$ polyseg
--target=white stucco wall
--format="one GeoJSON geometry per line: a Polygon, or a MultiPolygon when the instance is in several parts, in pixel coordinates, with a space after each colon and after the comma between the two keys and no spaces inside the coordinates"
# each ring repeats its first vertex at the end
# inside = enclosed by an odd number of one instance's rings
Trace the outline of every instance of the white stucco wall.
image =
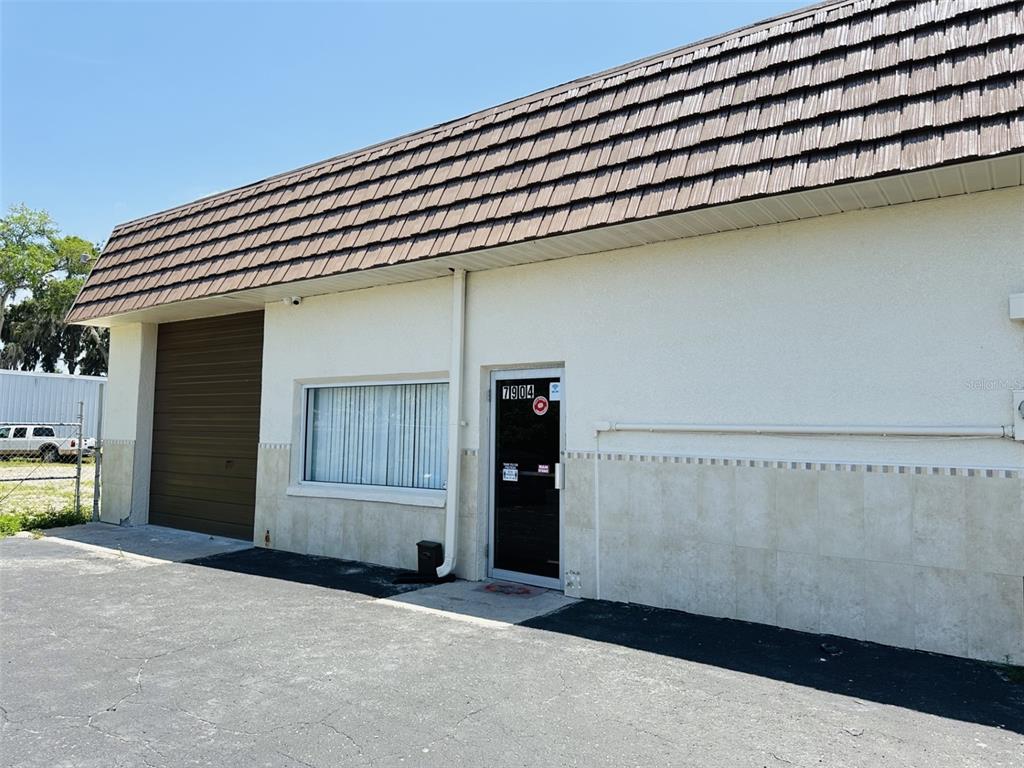
{"type": "Polygon", "coordinates": [[[137,440],[139,428],[152,420],[152,403],[155,373],[157,325],[136,323],[111,328],[108,367],[108,383],[105,390],[103,434],[105,438],[137,440]]]}
{"type": "Polygon", "coordinates": [[[288,495],[287,488],[300,479],[299,459],[301,442],[302,384],[323,382],[362,380],[377,382],[430,377],[447,377],[450,331],[451,281],[442,279],[329,296],[308,297],[298,306],[276,302],[266,307],[259,461],[254,541],[262,545],[269,534],[271,547],[412,568],[416,568],[416,540],[439,540],[443,534],[443,508],[288,495]]]}
{"type": "MultiPolygon", "coordinates": [[[[1024,290],[1024,190],[1012,189],[847,214],[470,274],[467,300],[465,446],[479,447],[482,369],[489,366],[562,361],[566,366],[567,449],[592,449],[594,421],[646,421],[682,423],[996,425],[1012,423],[1010,389],[1024,387],[1024,324],[1008,320],[1008,295],[1024,290]]],[[[293,438],[295,380],[364,376],[368,379],[447,371],[451,286],[442,279],[306,299],[299,307],[273,303],[267,307],[261,441],[286,443],[293,438]]],[[[619,433],[601,436],[602,450],[720,451],[725,455],[815,460],[953,463],[1016,468],[1024,462],[1024,446],[1001,440],[860,439],[678,436],[619,433]]]]}
{"type": "Polygon", "coordinates": [[[104,522],[142,524],[148,522],[150,475],[152,447],[154,392],[156,369],[157,325],[136,323],[111,328],[108,368],[108,382],[104,390],[103,433],[103,480],[101,490],[101,518],[104,522]]]}
{"type": "MultiPolygon", "coordinates": [[[[1010,390],[1024,387],[1024,324],[1008,320],[1008,295],[1024,290],[1024,190],[1016,188],[469,274],[468,278],[460,576],[483,577],[487,519],[487,381],[491,367],[563,364],[568,456],[564,569],[573,573],[569,593],[648,603],[981,658],[1024,658],[1024,613],[1020,585],[1024,570],[1024,444],[1003,439],[919,439],[665,435],[592,432],[596,421],[850,425],[999,425],[1012,423],[1010,390]]],[[[306,299],[301,306],[267,306],[256,541],[271,530],[272,546],[412,567],[418,538],[440,538],[441,510],[391,504],[287,496],[286,487],[297,478],[301,382],[350,379],[383,380],[447,374],[452,284],[441,279],[306,299]]]]}
{"type": "MultiPolygon", "coordinates": [[[[565,401],[569,450],[594,448],[594,421],[793,424],[1012,424],[1010,390],[1024,382],[1024,326],[1008,319],[1008,295],[1024,288],[1024,191],[1017,189],[834,216],[469,275],[466,376],[480,378],[479,366],[562,359],[566,363],[565,401]]],[[[1006,441],[875,440],[672,436],[616,434],[601,436],[602,450],[718,452],[722,455],[840,461],[874,460],[1014,466],[1024,464],[1024,446],[1006,441]]],[[[470,390],[466,413],[478,415],[478,390],[470,390]]],[[[471,426],[466,435],[471,441],[480,431],[471,426]]]]}
{"type": "Polygon", "coordinates": [[[363,377],[373,380],[442,373],[447,376],[449,350],[451,289],[449,280],[442,279],[371,289],[336,295],[308,297],[298,306],[276,302],[266,306],[260,442],[275,443],[290,442],[297,427],[295,404],[296,384],[330,379],[363,377]]]}

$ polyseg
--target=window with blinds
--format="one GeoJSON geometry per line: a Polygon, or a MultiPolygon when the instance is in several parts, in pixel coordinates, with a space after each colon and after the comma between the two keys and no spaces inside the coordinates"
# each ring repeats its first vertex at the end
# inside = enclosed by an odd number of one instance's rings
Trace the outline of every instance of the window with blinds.
{"type": "Polygon", "coordinates": [[[307,389],[304,479],[308,481],[426,489],[445,489],[447,472],[447,425],[448,383],[417,383],[388,385],[320,387],[307,389]]]}

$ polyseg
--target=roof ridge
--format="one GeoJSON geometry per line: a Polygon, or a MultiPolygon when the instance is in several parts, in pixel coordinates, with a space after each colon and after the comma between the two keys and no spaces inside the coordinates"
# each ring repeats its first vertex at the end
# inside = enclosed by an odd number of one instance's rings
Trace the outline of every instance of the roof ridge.
{"type": "Polygon", "coordinates": [[[112,235],[123,228],[186,209],[192,206],[274,181],[301,174],[315,168],[358,156],[416,137],[425,136],[451,126],[536,101],[577,88],[584,84],[666,60],[682,54],[756,32],[824,10],[859,4],[866,8],[894,4],[905,0],[826,0],[708,37],[561,83],[451,119],[291,169],[273,174],[254,181],[207,195],[149,214],[122,222],[114,227],[112,235]]]}

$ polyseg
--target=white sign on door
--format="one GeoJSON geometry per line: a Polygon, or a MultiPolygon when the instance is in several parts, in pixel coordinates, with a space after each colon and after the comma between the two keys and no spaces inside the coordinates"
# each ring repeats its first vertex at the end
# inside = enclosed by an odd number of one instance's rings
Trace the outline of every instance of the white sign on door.
{"type": "Polygon", "coordinates": [[[553,402],[560,401],[561,397],[561,382],[554,381],[549,384],[549,394],[548,399],[553,402]]]}

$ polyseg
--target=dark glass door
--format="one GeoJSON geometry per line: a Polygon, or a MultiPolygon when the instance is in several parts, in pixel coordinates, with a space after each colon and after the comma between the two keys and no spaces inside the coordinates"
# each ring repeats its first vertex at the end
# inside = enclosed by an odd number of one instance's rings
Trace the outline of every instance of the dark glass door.
{"type": "Polygon", "coordinates": [[[559,485],[561,382],[560,376],[539,376],[535,378],[501,378],[500,373],[495,379],[493,394],[495,404],[494,523],[493,569],[501,571],[558,580],[560,576],[560,542],[559,485]]]}

